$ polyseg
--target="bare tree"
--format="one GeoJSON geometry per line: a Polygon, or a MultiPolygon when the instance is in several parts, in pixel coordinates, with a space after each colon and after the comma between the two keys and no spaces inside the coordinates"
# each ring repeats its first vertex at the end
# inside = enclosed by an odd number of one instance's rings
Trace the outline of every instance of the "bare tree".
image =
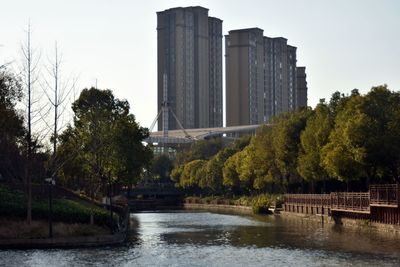
{"type": "Polygon", "coordinates": [[[47,123],[47,121],[44,117],[44,121],[48,128],[52,130],[52,136],[51,140],[53,147],[52,174],[57,170],[56,156],[58,132],[65,126],[64,121],[59,121],[62,119],[69,102],[69,98],[75,87],[77,79],[78,78],[70,76],[65,79],[62,74],[62,66],[63,60],[62,55],[59,51],[59,48],[57,42],[55,42],[53,57],[48,59],[48,63],[45,68],[47,73],[46,77],[43,78],[42,88],[50,104],[50,108],[54,110],[54,120],[52,124],[47,123]]]}
{"type": "Polygon", "coordinates": [[[36,108],[36,104],[39,102],[38,98],[34,96],[34,88],[38,78],[40,54],[36,49],[32,48],[31,39],[32,31],[30,21],[26,31],[26,40],[21,46],[22,61],[21,76],[25,90],[26,95],[27,121],[27,133],[26,138],[27,162],[25,170],[25,181],[27,189],[27,222],[30,224],[32,220],[32,157],[38,141],[33,139],[32,127],[38,117],[38,113],[40,109],[36,108]]]}

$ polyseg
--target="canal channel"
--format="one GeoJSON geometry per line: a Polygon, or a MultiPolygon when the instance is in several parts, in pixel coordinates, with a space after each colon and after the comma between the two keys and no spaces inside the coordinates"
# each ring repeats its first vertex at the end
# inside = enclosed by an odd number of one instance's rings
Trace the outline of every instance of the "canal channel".
{"type": "Polygon", "coordinates": [[[355,229],[346,229],[332,225],[323,225],[319,223],[271,215],[260,217],[212,213],[204,211],[195,212],[191,211],[168,211],[164,212],[135,213],[131,215],[136,224],[137,233],[133,233],[132,240],[125,245],[113,247],[69,249],[65,250],[8,250],[0,251],[0,266],[364,266],[400,266],[400,237],[389,233],[374,232],[367,228],[355,229]]]}

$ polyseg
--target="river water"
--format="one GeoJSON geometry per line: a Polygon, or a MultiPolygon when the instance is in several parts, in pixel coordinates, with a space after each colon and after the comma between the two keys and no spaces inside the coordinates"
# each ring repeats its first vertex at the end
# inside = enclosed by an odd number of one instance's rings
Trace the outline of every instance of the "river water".
{"type": "Polygon", "coordinates": [[[364,266],[400,266],[400,237],[366,230],[343,229],[335,226],[303,221],[298,219],[283,218],[272,216],[258,217],[211,213],[206,212],[175,211],[177,212],[160,212],[132,214],[132,218],[138,223],[137,232],[130,243],[123,246],[87,249],[51,250],[12,250],[0,251],[0,266],[364,266]]]}

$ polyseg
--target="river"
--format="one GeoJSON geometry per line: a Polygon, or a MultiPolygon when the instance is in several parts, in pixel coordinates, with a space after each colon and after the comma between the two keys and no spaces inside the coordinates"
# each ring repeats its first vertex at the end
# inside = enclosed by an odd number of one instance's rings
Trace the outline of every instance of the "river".
{"type": "Polygon", "coordinates": [[[177,211],[175,212],[157,212],[132,214],[132,218],[138,223],[137,232],[131,242],[123,246],[85,249],[51,250],[10,250],[0,251],[0,266],[134,266],[364,266],[400,266],[400,237],[366,230],[345,229],[338,227],[303,221],[298,219],[283,218],[272,216],[258,217],[221,214],[206,212],[177,211]]]}

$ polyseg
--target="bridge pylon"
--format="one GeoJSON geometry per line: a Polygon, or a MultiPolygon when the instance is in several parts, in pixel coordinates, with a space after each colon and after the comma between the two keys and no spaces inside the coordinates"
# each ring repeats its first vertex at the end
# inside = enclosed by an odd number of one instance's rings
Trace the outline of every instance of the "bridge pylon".
{"type": "Polygon", "coordinates": [[[163,73],[163,101],[161,105],[161,108],[152,123],[150,127],[150,132],[152,132],[157,121],[159,121],[160,117],[162,118],[162,130],[163,134],[162,138],[158,137],[157,140],[152,140],[152,138],[147,138],[146,141],[153,143],[157,143],[163,147],[163,154],[168,150],[167,144],[186,143],[193,143],[194,139],[185,129],[179,120],[174,112],[170,107],[170,104],[168,100],[168,82],[167,74],[163,73]],[[169,113],[175,119],[180,129],[185,135],[185,140],[175,140],[178,138],[170,138],[168,134],[169,128],[169,113]]]}

